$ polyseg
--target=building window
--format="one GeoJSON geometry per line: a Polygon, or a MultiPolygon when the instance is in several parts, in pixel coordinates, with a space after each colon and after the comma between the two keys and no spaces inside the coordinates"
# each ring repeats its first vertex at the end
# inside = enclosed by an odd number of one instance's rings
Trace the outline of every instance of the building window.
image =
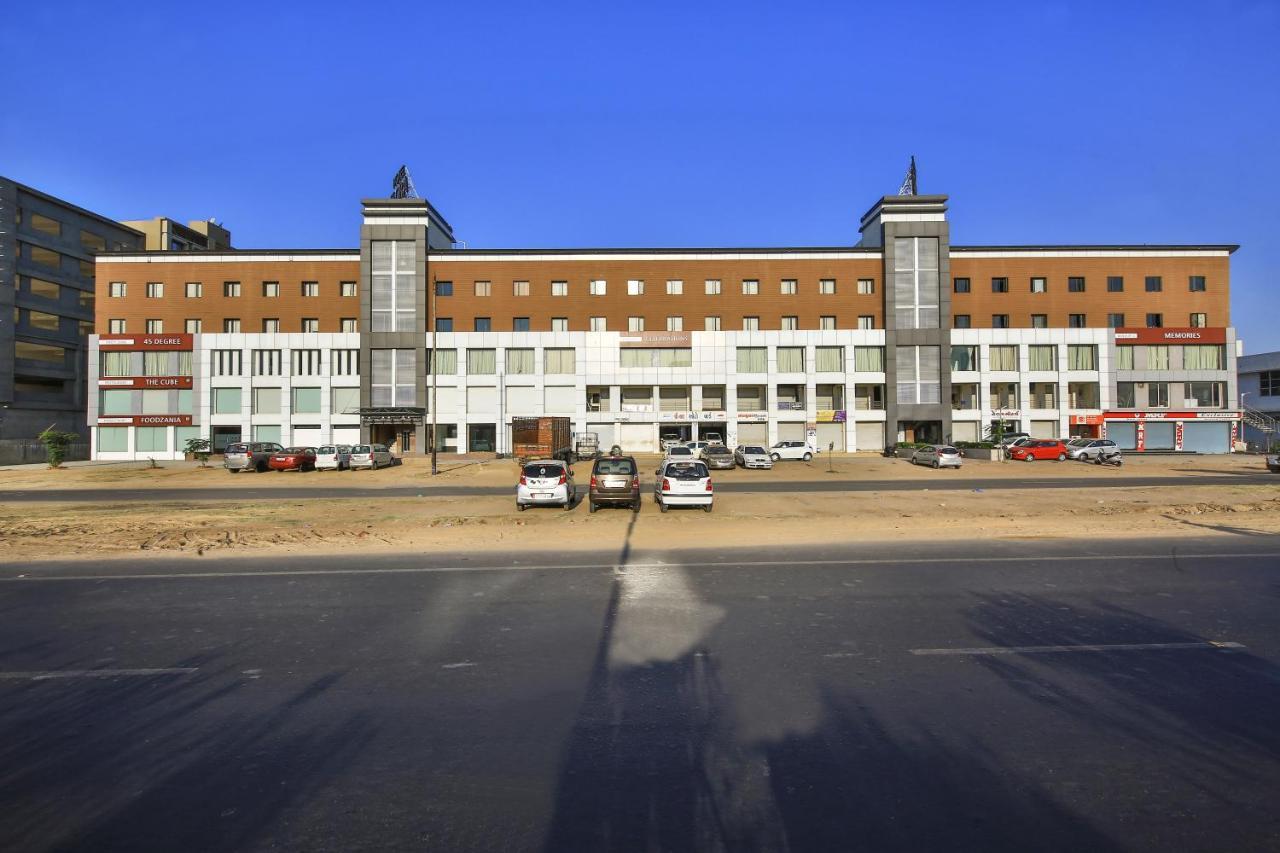
{"type": "Polygon", "coordinates": [[[971,290],[970,278],[955,278],[953,281],[953,289],[955,293],[970,293],[971,290]]]}
{"type": "Polygon", "coordinates": [[[535,352],[533,348],[507,348],[505,352],[506,373],[510,375],[533,375],[535,370],[534,356],[535,352]]]}
{"type": "Polygon", "coordinates": [[[899,329],[937,329],[940,320],[939,263],[939,240],[932,237],[901,237],[894,239],[893,247],[895,322],[899,329]]]}
{"type": "Polygon", "coordinates": [[[306,333],[317,333],[320,331],[318,318],[303,318],[301,321],[301,332],[306,333]]]}
{"type": "Polygon", "coordinates": [[[358,295],[358,284],[354,281],[342,281],[340,284],[340,297],[354,297],[358,295]]]}
{"type": "Polygon", "coordinates": [[[1162,314],[1158,313],[1148,313],[1146,316],[1146,326],[1149,328],[1163,328],[1163,323],[1162,314]]]}
{"type": "Polygon", "coordinates": [[[1004,277],[993,277],[991,280],[991,289],[993,293],[1008,293],[1008,279],[1004,277]]]}
{"type": "Polygon", "coordinates": [[[759,316],[743,316],[743,331],[759,331],[759,316]]]}
{"type": "Polygon", "coordinates": [[[305,281],[301,283],[301,296],[308,298],[318,297],[320,295],[319,290],[319,283],[313,281],[309,282],[305,281]]]}
{"type": "Polygon", "coordinates": [[[606,318],[602,316],[594,316],[589,318],[589,330],[593,332],[603,332],[607,330],[606,318]]]}
{"type": "Polygon", "coordinates": [[[1189,276],[1189,292],[1204,292],[1207,290],[1206,283],[1206,278],[1203,276],[1189,276]]]}
{"type": "Polygon", "coordinates": [[[741,286],[743,295],[757,295],[759,291],[759,284],[758,280],[743,280],[741,286]]]}
{"type": "Polygon", "coordinates": [[[676,332],[683,331],[683,320],[682,316],[668,316],[666,319],[666,330],[669,332],[676,332]]]}
{"type": "Polygon", "coordinates": [[[241,283],[237,281],[225,281],[223,284],[223,294],[224,298],[238,298],[241,294],[241,283]]]}
{"type": "Polygon", "coordinates": [[[962,329],[966,329],[971,328],[971,316],[967,314],[958,314],[953,316],[953,328],[962,329]]]}
{"type": "Polygon", "coordinates": [[[666,283],[666,291],[667,295],[682,295],[683,291],[683,280],[668,280],[666,283]]]}
{"type": "Polygon", "coordinates": [[[870,330],[875,329],[875,318],[871,315],[860,315],[858,318],[858,323],[857,328],[861,330],[870,330]]]}
{"type": "Polygon", "coordinates": [[[1005,314],[992,314],[991,327],[993,328],[1009,328],[1009,315],[1005,314]]]}
{"type": "Polygon", "coordinates": [[[940,377],[941,373],[940,346],[896,346],[895,359],[897,371],[897,399],[900,403],[913,404],[935,404],[940,402],[940,377]]]}
{"type": "Polygon", "coordinates": [[[277,298],[279,295],[279,283],[274,281],[264,281],[262,284],[262,296],[265,298],[277,298]]]}
{"type": "Polygon", "coordinates": [[[19,251],[22,245],[25,245],[27,249],[27,255],[32,262],[57,270],[61,269],[61,257],[57,252],[41,247],[28,244],[19,244],[19,251]]]}
{"type": "Polygon", "coordinates": [[[491,281],[475,281],[473,287],[474,296],[479,297],[489,297],[491,294],[491,281]]]}
{"type": "Polygon", "coordinates": [[[1271,397],[1280,396],[1280,370],[1274,370],[1270,371],[1262,371],[1259,375],[1260,396],[1266,396],[1271,397]]]}
{"type": "Polygon", "coordinates": [[[359,375],[359,349],[331,349],[330,354],[330,371],[333,376],[359,375]]]}
{"type": "Polygon", "coordinates": [[[434,295],[437,297],[451,297],[453,294],[453,283],[450,281],[436,281],[434,284],[434,295]]]}
{"type": "Polygon", "coordinates": [[[202,297],[203,291],[201,282],[187,282],[185,285],[185,298],[198,298],[202,297]]]}
{"type": "Polygon", "coordinates": [[[514,317],[512,330],[515,332],[526,332],[530,331],[530,317],[514,317]]]}
{"type": "Polygon", "coordinates": [[[1068,345],[1068,370],[1097,370],[1097,349],[1095,345],[1068,345]]]}
{"type": "Polygon", "coordinates": [[[1124,291],[1124,280],[1122,276],[1107,276],[1107,291],[1114,293],[1124,291]]]}
{"type": "Polygon", "coordinates": [[[784,331],[791,331],[798,330],[798,316],[783,316],[781,319],[780,329],[784,331]]]}
{"type": "Polygon", "coordinates": [[[975,371],[979,369],[978,354],[978,347],[974,345],[959,345],[950,347],[951,370],[956,371],[975,371]]]}
{"type": "Polygon", "coordinates": [[[241,328],[241,323],[239,318],[225,318],[223,321],[223,333],[239,333],[241,328]]]}
{"type": "MultiPolygon", "coordinates": [[[[416,404],[416,360],[417,352],[412,349],[373,349],[370,358],[370,404],[375,407],[411,406],[416,404]]],[[[493,351],[489,349],[491,366],[493,351]]]]}
{"type": "Polygon", "coordinates": [[[296,349],[291,351],[291,374],[299,376],[310,376],[322,374],[321,349],[296,349]]]}
{"type": "MultiPolygon", "coordinates": [[[[100,377],[128,377],[133,375],[132,360],[132,353],[126,352],[101,352],[100,357],[100,377]]],[[[129,412],[119,412],[123,414],[129,414],[129,412]]]]}
{"type": "Polygon", "coordinates": [[[607,280],[593,280],[589,282],[589,295],[594,296],[604,296],[607,292],[607,280]]]}
{"type": "Polygon", "coordinates": [[[1151,345],[1145,347],[1146,361],[1146,369],[1151,370],[1168,370],[1170,367],[1170,348],[1166,345],[1151,345]]]}
{"type": "Polygon", "coordinates": [[[241,376],[243,372],[243,354],[241,350],[214,350],[211,354],[211,360],[212,372],[214,376],[241,376]]]}
{"type": "Polygon", "coordinates": [[[280,320],[277,318],[264,318],[262,321],[262,333],[278,333],[280,330],[280,320]]]}
{"type": "Polygon", "coordinates": [[[416,302],[417,296],[416,254],[417,248],[414,240],[379,240],[371,243],[370,332],[411,332],[415,328],[417,316],[416,302]]]}
{"type": "Polygon", "coordinates": [[[34,212],[30,214],[29,223],[33,231],[49,236],[56,237],[61,237],[61,225],[58,221],[40,214],[34,212]]]}
{"type": "Polygon", "coordinates": [[[568,295],[568,281],[551,281],[551,296],[556,297],[564,297],[568,295]]]}
{"type": "Polygon", "coordinates": [[[1057,347],[1053,345],[1029,345],[1028,350],[1028,370],[1033,371],[1049,372],[1048,371],[1057,371],[1056,356],[1057,347]]]}
{"type": "Polygon", "coordinates": [[[576,357],[574,348],[549,348],[544,349],[544,373],[549,374],[574,374],[576,370],[576,357]]]}
{"type": "Polygon", "coordinates": [[[487,317],[475,317],[473,321],[473,331],[478,332],[491,332],[491,318],[487,317]]]}
{"type": "Polygon", "coordinates": [[[513,281],[513,297],[526,297],[530,295],[530,283],[527,281],[513,281]]]}
{"type": "Polygon", "coordinates": [[[835,295],[837,291],[836,279],[823,279],[819,281],[819,295],[835,295]]]}
{"type": "Polygon", "coordinates": [[[1086,328],[1086,314],[1068,314],[1068,328],[1086,328]]]}
{"type": "Polygon", "coordinates": [[[1018,347],[1014,345],[993,345],[988,348],[989,368],[992,371],[1016,372],[1018,368],[1018,347]]]}
{"type": "Polygon", "coordinates": [[[1224,345],[1190,345],[1182,347],[1183,370],[1225,370],[1225,360],[1224,345]]]}
{"type": "Polygon", "coordinates": [[[428,368],[437,375],[457,375],[458,371],[457,356],[457,351],[453,349],[438,350],[430,351],[431,363],[428,368]]]}
{"type": "Polygon", "coordinates": [[[721,318],[718,316],[706,316],[704,322],[704,327],[705,331],[713,332],[717,332],[721,331],[721,318]]]}
{"type": "Polygon", "coordinates": [[[1068,292],[1079,293],[1085,292],[1086,288],[1085,277],[1068,277],[1068,292]]]}
{"type": "Polygon", "coordinates": [[[237,415],[241,413],[243,392],[241,388],[212,388],[212,414],[222,414],[237,415]]]}
{"type": "MultiPolygon", "coordinates": [[[[619,366],[623,368],[687,368],[692,366],[692,350],[688,348],[628,348],[619,351],[619,366]]],[[[632,389],[623,389],[624,405],[623,410],[627,411],[625,398],[629,396],[627,392],[632,389]]],[[[648,393],[647,387],[644,392],[648,393]]]]}
{"type": "Polygon", "coordinates": [[[1113,328],[1120,328],[1125,326],[1125,313],[1108,313],[1108,327],[1113,328]]]}
{"type": "Polygon", "coordinates": [[[1207,313],[1191,313],[1189,316],[1189,326],[1195,328],[1207,327],[1207,313]]]}
{"type": "Polygon", "coordinates": [[[349,333],[358,331],[358,322],[357,318],[340,318],[339,326],[340,332],[349,333]]]}
{"type": "Polygon", "coordinates": [[[767,373],[767,347],[737,347],[736,352],[736,369],[738,373],[767,373]]]}
{"type": "Polygon", "coordinates": [[[272,388],[252,388],[252,413],[257,414],[281,414],[281,388],[276,387],[272,388]]]}
{"type": "Polygon", "coordinates": [[[644,316],[630,316],[628,319],[628,331],[633,332],[644,332],[644,316]]]}
{"type": "Polygon", "coordinates": [[[1048,327],[1047,319],[1047,315],[1043,314],[1031,314],[1031,328],[1043,329],[1048,327]]]}
{"type": "Polygon", "coordinates": [[[820,372],[842,372],[844,368],[844,348],[839,346],[817,346],[815,350],[815,371],[820,372]]]}
{"type": "Polygon", "coordinates": [[[109,296],[113,298],[123,298],[126,294],[126,282],[110,282],[109,287],[109,296]]]}
{"type": "Polygon", "coordinates": [[[200,318],[190,318],[185,320],[185,332],[189,334],[197,334],[201,332],[202,322],[200,318]]]}
{"type": "Polygon", "coordinates": [[[437,317],[434,324],[435,332],[440,333],[448,333],[453,331],[453,319],[450,317],[437,317]]]}
{"type": "Polygon", "coordinates": [[[562,317],[555,317],[551,319],[551,331],[556,332],[569,332],[568,318],[562,317]]]}
{"type": "Polygon", "coordinates": [[[837,326],[837,317],[834,315],[822,315],[819,319],[819,330],[836,330],[837,326]]]}
{"type": "Polygon", "coordinates": [[[112,334],[126,334],[126,321],[123,319],[109,319],[108,325],[109,333],[112,334]]]}
{"type": "Polygon", "coordinates": [[[857,279],[857,293],[860,295],[871,295],[875,293],[875,281],[872,279],[857,279]]]}
{"type": "Polygon", "coordinates": [[[145,330],[147,334],[163,334],[163,321],[160,319],[147,319],[145,322],[145,330]]]}
{"type": "Polygon", "coordinates": [[[1131,370],[1135,369],[1135,351],[1136,347],[1132,345],[1121,345],[1116,347],[1116,362],[1115,366],[1117,370],[1131,370]]]}
{"type": "Polygon", "coordinates": [[[721,281],[707,279],[704,283],[706,295],[719,295],[721,292],[721,281]]]}
{"type": "Polygon", "coordinates": [[[1158,276],[1147,276],[1145,279],[1145,288],[1146,292],[1158,292],[1162,291],[1162,277],[1158,276]]]}
{"type": "Polygon", "coordinates": [[[796,280],[790,279],[782,279],[780,283],[780,295],[795,295],[797,292],[797,284],[796,280]]]}
{"type": "Polygon", "coordinates": [[[1047,292],[1047,279],[1043,277],[1032,277],[1030,280],[1030,293],[1043,293],[1047,292]]]}
{"type": "Polygon", "coordinates": [[[644,294],[644,280],[628,280],[627,285],[627,292],[629,296],[636,296],[644,294]]]}
{"type": "Polygon", "coordinates": [[[1224,399],[1224,383],[1216,382],[1190,382],[1186,384],[1189,399],[1194,399],[1196,408],[1222,408],[1224,399]]]}
{"type": "Polygon", "coordinates": [[[804,357],[805,347],[778,347],[776,351],[776,357],[777,373],[801,373],[805,372],[804,357]]]}
{"type": "Polygon", "coordinates": [[[884,360],[884,347],[859,346],[854,348],[854,371],[862,373],[881,373],[885,371],[884,360]]]}
{"type": "Polygon", "coordinates": [[[496,373],[496,351],[492,349],[467,349],[467,373],[474,375],[491,375],[496,373]]]}
{"type": "Polygon", "coordinates": [[[252,370],[254,376],[277,376],[282,375],[282,360],[281,351],[276,349],[258,349],[252,351],[252,370]]]}

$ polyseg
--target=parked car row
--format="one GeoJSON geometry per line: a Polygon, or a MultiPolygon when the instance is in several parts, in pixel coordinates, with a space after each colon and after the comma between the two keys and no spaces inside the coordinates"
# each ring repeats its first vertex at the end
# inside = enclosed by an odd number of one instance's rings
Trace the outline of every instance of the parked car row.
{"type": "Polygon", "coordinates": [[[810,461],[819,451],[804,441],[780,441],[768,448],[761,445],[740,445],[732,451],[722,443],[717,441],[668,442],[664,440],[663,444],[664,460],[697,460],[706,463],[709,469],[729,469],[739,466],[746,468],[772,468],[774,462],[785,460],[810,461]]]}
{"type": "MultiPolygon", "coordinates": [[[[694,506],[711,513],[714,503],[714,494],[708,462],[678,453],[675,458],[665,458],[655,472],[653,496],[661,511],[666,513],[671,506],[694,506]]],[[[532,506],[554,506],[570,511],[578,504],[578,488],[572,468],[563,460],[548,459],[524,462],[516,487],[516,507],[521,512],[532,506]]],[[[639,471],[635,457],[612,455],[594,459],[587,498],[589,512],[595,513],[600,506],[625,506],[636,512],[640,511],[642,497],[639,471]]]]}
{"type": "Polygon", "coordinates": [[[285,448],[274,442],[249,442],[229,444],[224,452],[224,467],[233,474],[248,471],[264,472],[270,470],[281,471],[352,470],[358,468],[376,469],[394,464],[394,458],[388,448],[383,444],[349,445],[298,446],[285,448]]]}

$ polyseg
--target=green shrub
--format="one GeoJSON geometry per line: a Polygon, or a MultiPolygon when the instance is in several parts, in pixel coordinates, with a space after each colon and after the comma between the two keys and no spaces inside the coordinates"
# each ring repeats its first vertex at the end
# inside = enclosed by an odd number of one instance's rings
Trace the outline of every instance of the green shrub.
{"type": "Polygon", "coordinates": [[[184,449],[186,454],[190,454],[199,461],[201,467],[207,467],[206,464],[210,456],[210,443],[209,439],[201,438],[191,438],[186,440],[184,449]]]}
{"type": "Polygon", "coordinates": [[[80,436],[75,433],[57,431],[51,426],[37,436],[38,440],[46,447],[46,460],[50,468],[59,468],[65,459],[68,447],[73,443],[80,440],[80,436]]]}

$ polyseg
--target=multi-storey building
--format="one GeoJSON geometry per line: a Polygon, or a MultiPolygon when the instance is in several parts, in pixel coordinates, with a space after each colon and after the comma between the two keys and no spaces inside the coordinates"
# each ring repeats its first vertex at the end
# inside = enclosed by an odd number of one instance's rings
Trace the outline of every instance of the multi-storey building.
{"type": "Polygon", "coordinates": [[[143,235],[129,227],[12,180],[0,176],[0,439],[31,439],[51,425],[60,431],[86,433],[85,417],[87,388],[84,368],[89,334],[93,331],[95,295],[95,255],[101,252],[143,248],[143,235]]]}
{"type": "Polygon", "coordinates": [[[248,438],[295,444],[389,440],[405,453],[424,453],[432,440],[447,451],[507,451],[511,418],[556,414],[628,451],[656,450],[661,436],[719,432],[730,444],[806,440],[823,449],[877,451],[896,441],[979,441],[994,422],[1042,436],[1107,434],[1130,448],[1229,451],[1239,426],[1234,376],[1237,342],[1229,321],[1229,257],[1236,246],[950,246],[945,196],[887,196],[863,216],[857,245],[814,248],[503,250],[455,249],[450,224],[424,199],[365,199],[359,249],[312,251],[227,251],[188,255],[125,252],[99,257],[98,336],[91,357],[98,375],[89,415],[97,458],[178,457],[186,437],[209,436],[216,447],[248,438]]]}
{"type": "Polygon", "coordinates": [[[123,224],[143,234],[145,243],[141,248],[150,251],[191,251],[224,250],[232,248],[230,231],[212,219],[191,221],[185,225],[168,217],[158,216],[148,220],[124,220],[123,224]]]}

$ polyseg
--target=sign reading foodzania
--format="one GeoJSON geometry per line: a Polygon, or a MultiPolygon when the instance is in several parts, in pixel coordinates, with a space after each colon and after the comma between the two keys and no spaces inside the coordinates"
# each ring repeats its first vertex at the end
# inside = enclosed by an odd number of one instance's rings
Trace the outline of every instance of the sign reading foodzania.
{"type": "Polygon", "coordinates": [[[1115,329],[1115,342],[1120,345],[1128,344],[1226,344],[1226,328],[1119,328],[1115,329]]]}
{"type": "Polygon", "coordinates": [[[99,417],[96,423],[100,426],[192,426],[192,415],[140,415],[99,417]]]}
{"type": "Polygon", "coordinates": [[[101,335],[98,342],[100,350],[139,351],[191,351],[194,347],[194,335],[186,333],[168,334],[120,335],[101,335]]]}

